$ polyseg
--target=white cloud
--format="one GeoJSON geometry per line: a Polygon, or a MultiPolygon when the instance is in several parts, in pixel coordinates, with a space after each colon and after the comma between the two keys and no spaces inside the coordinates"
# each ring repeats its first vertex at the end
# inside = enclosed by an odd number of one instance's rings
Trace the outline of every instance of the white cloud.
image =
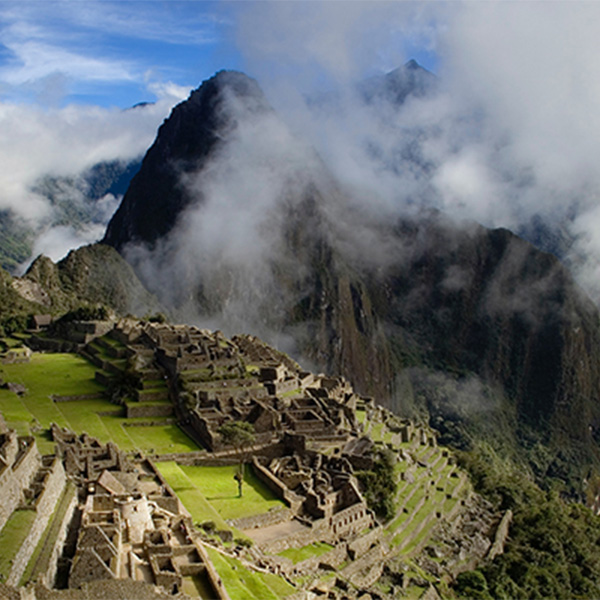
{"type": "MultiPolygon", "coordinates": [[[[551,224],[571,227],[581,240],[573,253],[586,255],[591,264],[600,259],[600,230],[595,226],[600,197],[600,171],[596,165],[600,150],[600,61],[596,43],[600,32],[600,4],[587,2],[466,2],[460,3],[332,2],[324,3],[262,3],[240,14],[239,39],[253,73],[266,82],[270,97],[296,129],[312,141],[338,176],[353,186],[372,209],[394,214],[420,203],[436,207],[452,215],[473,218],[488,226],[517,228],[538,213],[551,224]],[[299,92],[351,80],[378,66],[385,70],[402,63],[417,39],[438,52],[440,89],[436,98],[408,103],[398,114],[378,106],[370,112],[346,97],[341,110],[309,114],[303,107],[299,92]],[[569,224],[573,209],[580,215],[575,224],[569,224]],[[402,158],[408,154],[419,157],[417,163],[402,158]]],[[[581,270],[581,279],[591,291],[597,284],[581,270]]]]}
{"type": "Polygon", "coordinates": [[[129,160],[142,155],[153,141],[157,128],[177,99],[166,94],[158,103],[126,111],[95,107],[71,106],[61,109],[44,109],[35,106],[6,103],[0,103],[0,130],[4,133],[0,138],[0,209],[11,209],[34,224],[44,221],[52,211],[48,201],[31,192],[38,179],[46,175],[63,176],[73,176],[101,161],[118,159],[129,160]]]}
{"type": "Polygon", "coordinates": [[[36,257],[42,254],[49,257],[55,262],[65,257],[71,249],[96,242],[103,237],[104,231],[104,225],[94,224],[81,229],[75,229],[69,226],[58,226],[52,227],[44,231],[36,238],[32,253],[32,257],[36,257]]]}
{"type": "Polygon", "coordinates": [[[0,78],[7,84],[15,86],[35,81],[59,73],[68,78],[81,81],[102,81],[107,82],[132,81],[136,79],[133,70],[133,66],[125,61],[108,60],[85,56],[45,43],[37,41],[9,41],[5,39],[4,44],[13,53],[15,58],[10,66],[0,68],[0,78]]]}

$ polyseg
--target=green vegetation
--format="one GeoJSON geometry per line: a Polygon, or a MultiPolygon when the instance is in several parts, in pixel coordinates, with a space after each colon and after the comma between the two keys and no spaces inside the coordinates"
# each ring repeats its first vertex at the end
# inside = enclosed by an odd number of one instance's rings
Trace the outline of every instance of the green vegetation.
{"type": "Polygon", "coordinates": [[[202,523],[208,521],[212,521],[217,529],[225,530],[230,528],[225,522],[218,512],[205,497],[203,493],[196,486],[177,463],[173,461],[156,463],[158,468],[167,481],[191,515],[195,523],[202,523]]]}
{"type": "Polygon", "coordinates": [[[10,210],[0,210],[0,267],[8,270],[12,272],[14,270],[30,256],[32,249],[32,244],[34,237],[34,232],[29,228],[10,210]]]}
{"type": "Polygon", "coordinates": [[[75,321],[81,321],[104,320],[108,318],[108,311],[106,307],[102,305],[82,305],[66,313],[58,319],[57,323],[65,323],[75,321]]]}
{"type": "Polygon", "coordinates": [[[10,572],[12,561],[27,536],[36,517],[36,512],[29,510],[15,510],[0,532],[0,580],[5,581],[10,572]]]}
{"type": "Polygon", "coordinates": [[[371,470],[358,472],[357,477],[362,486],[365,499],[370,508],[381,518],[387,521],[394,517],[395,513],[394,499],[397,491],[397,479],[394,470],[394,455],[389,449],[380,449],[377,453],[377,457],[371,470]]]}
{"type": "Polygon", "coordinates": [[[514,517],[509,539],[503,554],[474,574],[464,574],[456,583],[456,592],[462,597],[499,598],[600,598],[600,519],[582,505],[564,502],[555,491],[542,491],[526,472],[509,461],[500,459],[489,446],[479,444],[473,451],[462,455],[462,463],[471,472],[476,489],[493,501],[499,509],[513,509],[514,517]]]}
{"type": "Polygon", "coordinates": [[[250,423],[241,421],[229,421],[224,423],[219,427],[218,431],[224,443],[232,446],[239,452],[244,450],[238,470],[234,477],[238,484],[238,495],[242,499],[243,491],[243,484],[245,479],[244,464],[247,459],[246,452],[255,440],[254,426],[250,423]]]}
{"type": "Polygon", "coordinates": [[[55,541],[56,541],[61,523],[65,516],[69,505],[76,494],[76,487],[72,482],[68,481],[62,496],[58,503],[54,512],[35,550],[30,559],[26,569],[21,579],[20,585],[26,585],[28,581],[36,579],[37,575],[45,572],[48,566],[55,541]]]}
{"type": "Polygon", "coordinates": [[[2,377],[7,381],[23,384],[27,390],[26,394],[20,397],[6,389],[0,389],[0,411],[4,416],[9,426],[14,428],[22,435],[34,433],[41,453],[53,452],[54,446],[46,431],[53,422],[79,433],[86,432],[104,443],[112,441],[125,451],[141,450],[150,454],[197,451],[198,446],[175,425],[145,426],[132,426],[140,420],[127,418],[122,414],[115,413],[123,410],[104,398],[88,397],[104,392],[105,388],[94,380],[95,367],[79,356],[70,354],[40,354],[34,353],[29,363],[2,365],[2,377]],[[65,402],[52,402],[52,396],[85,396],[81,399],[65,402]]]}
{"type": "Polygon", "coordinates": [[[252,571],[234,558],[226,556],[211,548],[207,548],[209,555],[223,582],[231,600],[277,600],[293,594],[296,589],[279,576],[252,571]]]}
{"type": "Polygon", "coordinates": [[[300,548],[289,548],[279,553],[279,555],[290,559],[295,564],[311,558],[321,556],[329,551],[334,547],[329,544],[322,542],[316,542],[300,548]]]}
{"type": "Polygon", "coordinates": [[[223,520],[252,516],[285,506],[254,474],[251,469],[247,469],[244,476],[246,491],[243,499],[235,494],[236,485],[234,478],[238,469],[234,466],[210,467],[177,465],[173,462],[162,462],[157,464],[161,472],[189,511],[196,522],[214,521],[218,529],[230,529],[223,520]]]}

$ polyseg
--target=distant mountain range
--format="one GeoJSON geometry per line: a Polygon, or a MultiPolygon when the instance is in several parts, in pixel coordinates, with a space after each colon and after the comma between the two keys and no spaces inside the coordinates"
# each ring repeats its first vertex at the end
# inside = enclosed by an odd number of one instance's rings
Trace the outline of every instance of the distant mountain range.
{"type": "Polygon", "coordinates": [[[137,159],[129,162],[117,160],[99,163],[74,177],[57,177],[50,174],[37,181],[31,191],[45,199],[51,208],[51,216],[36,225],[29,224],[20,218],[11,210],[0,210],[0,267],[13,273],[28,260],[35,257],[31,256],[36,239],[51,228],[61,226],[71,227],[76,231],[81,231],[94,226],[104,227],[111,216],[116,204],[126,191],[133,176],[139,168],[141,162],[137,159]]]}

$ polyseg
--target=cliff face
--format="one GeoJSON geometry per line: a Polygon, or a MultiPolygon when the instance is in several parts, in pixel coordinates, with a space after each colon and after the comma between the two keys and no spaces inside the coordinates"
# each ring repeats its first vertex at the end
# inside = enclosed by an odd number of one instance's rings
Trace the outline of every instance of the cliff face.
{"type": "Polygon", "coordinates": [[[225,109],[225,100],[233,98],[243,103],[250,113],[258,113],[271,110],[262,92],[255,81],[240,73],[223,71],[217,74],[192,93],[188,99],[174,108],[170,116],[160,127],[156,140],[144,157],[140,170],[133,179],[118,210],[109,223],[103,242],[121,250],[126,243],[137,242],[152,244],[174,228],[178,215],[194,200],[180,183],[185,174],[196,172],[204,167],[213,153],[217,152],[221,141],[236,125],[235,117],[225,109]]]}
{"type": "Polygon", "coordinates": [[[489,230],[474,224],[454,224],[435,214],[406,218],[368,220],[315,156],[289,151],[289,144],[260,155],[266,125],[244,139],[246,154],[231,151],[239,142],[234,134],[246,117],[266,116],[277,119],[254,81],[239,73],[220,73],[205,83],[174,111],[161,129],[107,231],[104,241],[122,251],[129,243],[144,245],[159,277],[143,279],[157,295],[185,281],[183,299],[194,306],[197,317],[224,328],[244,328],[276,342],[282,338],[293,341],[296,354],[321,369],[345,374],[362,393],[374,393],[396,405],[404,391],[398,383],[402,369],[418,366],[450,372],[459,377],[471,373],[503,391],[520,423],[534,429],[545,444],[577,444],[586,460],[593,460],[596,450],[593,434],[600,421],[599,315],[593,304],[582,294],[560,262],[505,230],[489,230]],[[226,147],[229,161],[220,182],[244,172],[247,154],[269,157],[248,173],[248,186],[260,191],[237,204],[218,195],[221,223],[237,219],[239,238],[256,225],[253,243],[264,247],[254,258],[250,244],[233,258],[229,252],[238,240],[235,236],[219,247],[219,239],[194,256],[184,244],[174,251],[184,230],[190,240],[215,233],[200,226],[215,215],[203,209],[207,196],[201,175],[213,172],[226,147]],[[295,158],[283,161],[287,170],[273,187],[273,170],[260,170],[278,155],[295,158]],[[255,203],[261,208],[257,226],[247,208],[255,203]],[[268,187],[275,199],[263,207],[261,195],[268,187]],[[193,194],[183,183],[192,176],[197,179],[193,194]],[[191,236],[185,226],[190,220],[198,225],[191,236]],[[217,247],[215,263],[205,257],[217,247]],[[194,270],[194,263],[207,262],[201,270],[194,270]]]}
{"type": "Polygon", "coordinates": [[[64,259],[55,264],[47,257],[41,256],[36,259],[23,277],[15,280],[15,287],[20,290],[21,295],[29,295],[49,312],[62,312],[78,307],[83,303],[94,304],[102,304],[114,310],[119,314],[133,313],[142,315],[146,313],[159,310],[159,305],[155,297],[146,290],[130,267],[113,248],[105,245],[95,244],[71,251],[64,259]]]}

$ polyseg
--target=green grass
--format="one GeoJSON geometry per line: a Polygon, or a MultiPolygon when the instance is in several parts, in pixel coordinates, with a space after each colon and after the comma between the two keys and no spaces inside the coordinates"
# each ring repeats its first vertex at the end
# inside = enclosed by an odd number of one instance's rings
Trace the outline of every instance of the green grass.
{"type": "MultiPolygon", "coordinates": [[[[123,416],[97,414],[109,411],[116,412],[120,408],[105,399],[88,399],[56,403],[51,400],[50,395],[81,395],[101,392],[105,389],[94,380],[95,367],[81,357],[73,354],[34,354],[30,363],[4,365],[3,376],[6,381],[21,383],[27,388],[27,392],[22,398],[7,390],[0,389],[0,409],[10,427],[14,428],[22,435],[30,434],[30,425],[35,423],[47,430],[52,422],[79,433],[86,432],[104,443],[112,441],[125,451],[139,450],[158,454],[197,451],[198,446],[175,425],[168,425],[149,427],[123,427],[129,420],[123,416]]],[[[46,433],[37,433],[36,437],[41,454],[53,452],[54,445],[46,433]]]]}
{"type": "Polygon", "coordinates": [[[104,388],[94,380],[95,367],[79,356],[72,354],[44,354],[34,353],[29,363],[3,365],[4,377],[7,381],[21,383],[28,388],[28,397],[33,399],[46,398],[51,394],[58,395],[76,395],[101,392],[104,388]]]}
{"type": "Polygon", "coordinates": [[[234,478],[238,465],[217,467],[191,466],[181,466],[182,470],[193,483],[195,487],[201,491],[207,500],[211,503],[224,519],[233,519],[265,513],[272,509],[283,508],[287,506],[272,493],[256,476],[250,466],[246,465],[244,474],[243,497],[239,499],[237,484],[234,478]]]}
{"type": "Polygon", "coordinates": [[[4,581],[9,576],[13,559],[27,536],[36,517],[36,512],[29,510],[15,510],[0,532],[0,576],[4,581]]]}
{"type": "Polygon", "coordinates": [[[320,556],[330,551],[334,547],[324,542],[319,542],[317,543],[310,544],[301,548],[289,548],[279,553],[279,555],[290,559],[295,564],[311,558],[320,556]]]}
{"type": "Polygon", "coordinates": [[[357,409],[355,412],[356,418],[359,424],[360,423],[364,423],[364,422],[366,418],[366,412],[365,410],[357,409]]]}
{"type": "Polygon", "coordinates": [[[267,575],[249,570],[239,561],[231,557],[223,555],[211,548],[207,548],[209,556],[220,576],[231,600],[277,600],[293,594],[296,590],[282,578],[275,575],[267,575]]]}
{"type": "MultiPolygon", "coordinates": [[[[138,448],[156,454],[181,453],[199,450],[198,446],[176,425],[164,425],[160,426],[145,426],[125,427],[128,437],[133,441],[133,447],[128,449],[133,450],[138,448]]],[[[127,423],[127,418],[122,421],[127,423]]]]}
{"type": "Polygon", "coordinates": [[[18,347],[22,345],[22,340],[13,338],[14,337],[2,337],[4,338],[0,338],[0,344],[4,344],[7,348],[13,348],[18,347]]]}
{"type": "Polygon", "coordinates": [[[158,469],[178,496],[185,507],[190,513],[195,523],[201,523],[207,521],[213,521],[219,530],[231,529],[213,506],[208,502],[204,496],[179,466],[173,461],[157,463],[158,469]]]}
{"type": "Polygon", "coordinates": [[[370,431],[370,436],[372,440],[377,441],[382,441],[382,431],[384,426],[383,423],[377,423],[372,426],[372,427],[370,431]]]}
{"type": "Polygon", "coordinates": [[[237,483],[233,477],[237,469],[237,465],[218,467],[190,466],[178,465],[174,462],[160,462],[158,467],[197,523],[213,519],[219,528],[229,529],[224,520],[251,516],[264,513],[277,508],[284,508],[285,504],[274,496],[272,492],[262,484],[247,465],[245,471],[243,497],[238,496],[237,483]]]}

